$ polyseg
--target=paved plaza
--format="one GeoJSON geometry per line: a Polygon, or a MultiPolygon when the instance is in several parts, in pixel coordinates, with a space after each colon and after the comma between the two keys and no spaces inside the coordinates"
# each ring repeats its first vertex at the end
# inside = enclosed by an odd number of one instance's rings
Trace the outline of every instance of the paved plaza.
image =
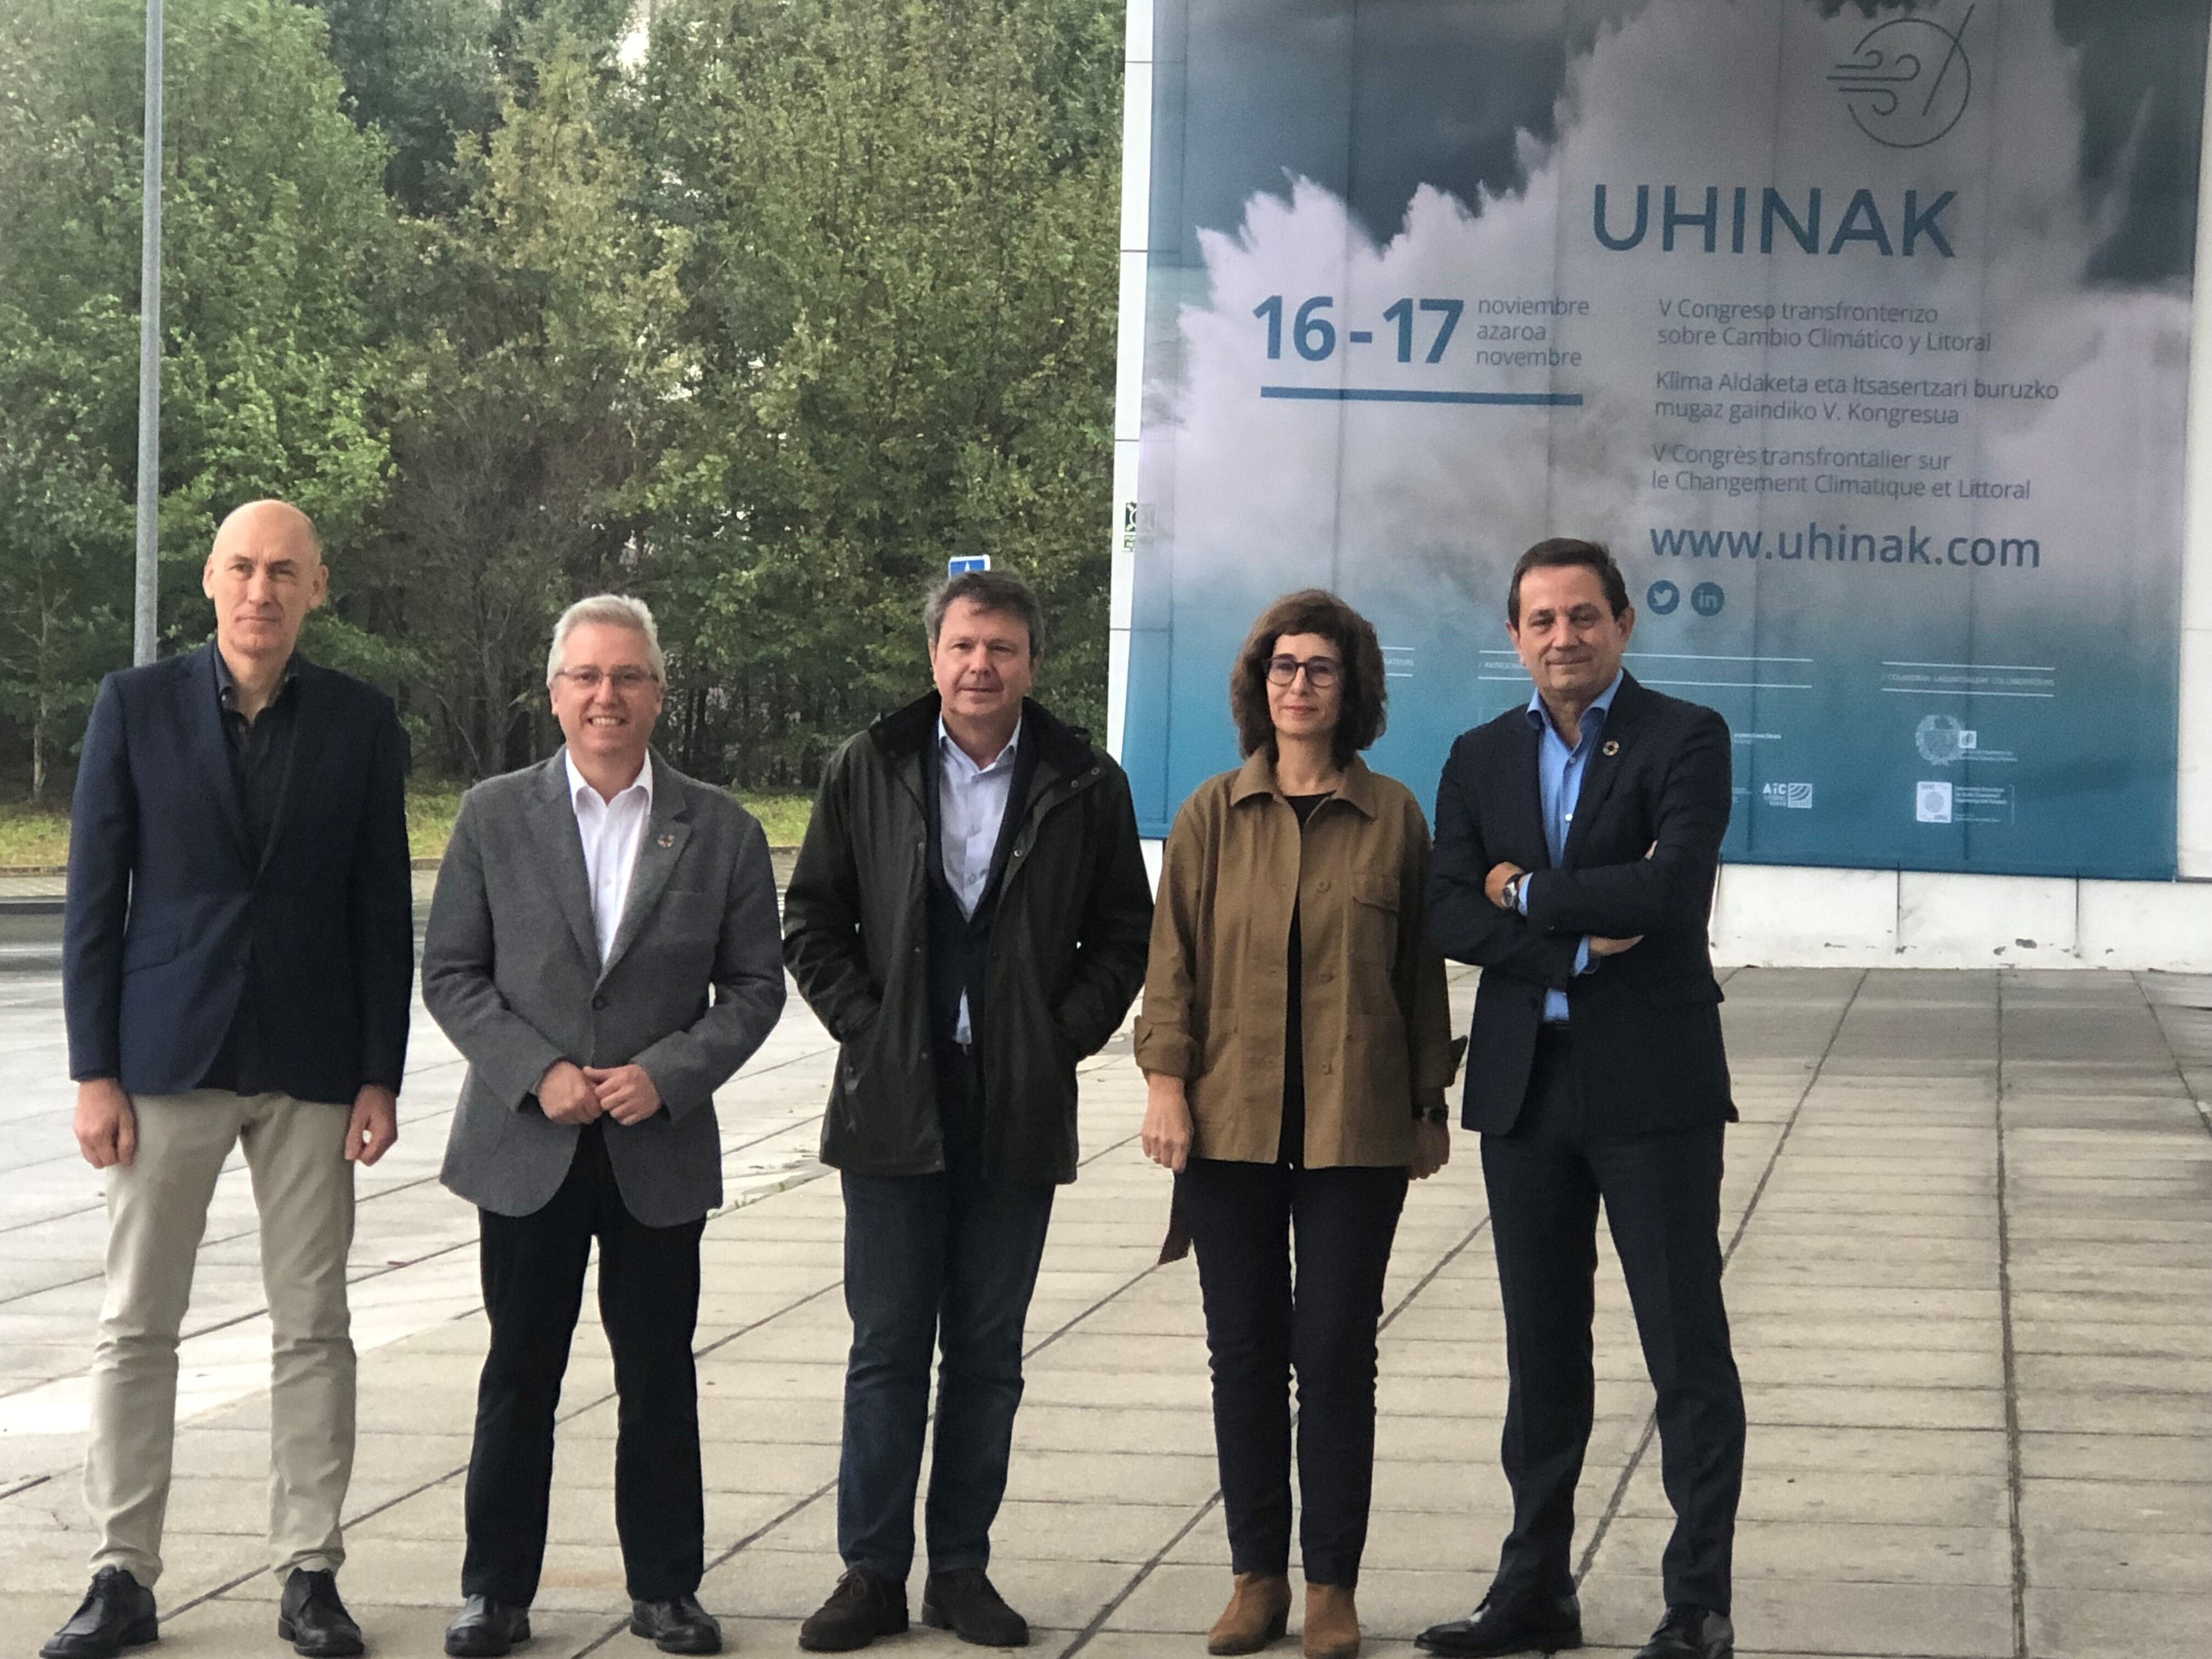
{"type": "MultiPolygon", "coordinates": [[[[1727,976],[1726,1022],[1743,1123],[1731,1133],[1724,1220],[1729,1293],[1752,1425],[1737,1558],[1736,1623],[1745,1654],[2018,1656],[2212,1655],[2212,983],[2158,975],[1741,969],[1727,976]]],[[[993,1572],[1048,1655],[1112,1659],[1194,1653],[1228,1587],[1194,1268],[1154,1265],[1169,1188],[1135,1143],[1142,1092],[1124,1037],[1085,1067],[1083,1176],[1061,1194],[1030,1328],[1029,1386],[993,1572]]],[[[835,1578],[834,1490],[843,1346],[838,1184],[811,1158],[833,1048],[796,998],[775,1038],[720,1097],[729,1206],[708,1223],[700,1352],[710,1571],[701,1594],[739,1653],[783,1652],[835,1578]]],[[[462,1483],[485,1329],[476,1284],[474,1214],[434,1181],[461,1062],[418,1009],[398,1148],[362,1181],[353,1291],[362,1424],[343,1589],[380,1656],[433,1656],[458,1596],[462,1483]]],[[[22,969],[0,976],[0,1050],[9,1057],[0,1133],[0,1659],[31,1655],[82,1593],[88,1543],[76,1486],[104,1233],[100,1182],[71,1144],[58,977],[22,969]]],[[[1481,1590],[1506,1512],[1495,1454],[1505,1387],[1496,1285],[1474,1138],[1458,1135],[1452,1165],[1408,1201],[1386,1305],[1375,1519],[1358,1600],[1372,1655],[1405,1655],[1421,1625],[1467,1611],[1481,1590]]],[[[276,1581],[264,1569],[267,1332],[244,1168],[225,1173],[203,1244],[185,1341],[160,1653],[288,1654],[272,1633],[276,1581]]],[[[1598,1423],[1581,1492],[1577,1563],[1593,1652],[1633,1650],[1661,1612],[1656,1563],[1668,1525],[1644,1374],[1619,1278],[1608,1258],[1600,1289],[1598,1423]]],[[[565,1394],[552,1535],[532,1655],[650,1653],[628,1633],[611,1497],[615,1404],[605,1344],[587,1306],[565,1394]]],[[[958,1643],[920,1627],[882,1652],[950,1653],[958,1643]]],[[[1453,984],[1462,1028],[1474,975],[1453,984]]]]}

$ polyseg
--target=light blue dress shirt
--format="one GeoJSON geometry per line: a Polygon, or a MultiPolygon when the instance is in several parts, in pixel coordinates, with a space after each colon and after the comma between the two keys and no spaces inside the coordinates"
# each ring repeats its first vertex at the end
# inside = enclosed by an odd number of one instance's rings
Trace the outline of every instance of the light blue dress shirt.
{"type": "MultiPolygon", "coordinates": [[[[1561,864],[1589,757],[1596,750],[1611,705],[1623,680],[1620,671],[1578,720],[1578,741],[1571,750],[1553,724],[1539,693],[1532,695],[1526,716],[1538,734],[1538,775],[1541,816],[1551,864],[1555,869],[1561,864]]],[[[1564,990],[1547,990],[1542,1018],[1546,1024],[1565,1024],[1570,1017],[1568,999],[1564,990]]],[[[1574,963],[1577,975],[1589,973],[1592,963],[1589,936],[1582,938],[1574,963]]],[[[1528,883],[1522,882],[1518,909],[1527,915],[1528,883]]]]}
{"type": "MultiPolygon", "coordinates": [[[[1020,734],[1020,721],[1003,750],[987,765],[979,767],[951,737],[941,717],[938,722],[939,840],[944,875],[964,915],[971,917],[985,890],[1009,799],[1020,734]]],[[[973,1042],[968,998],[963,991],[957,1016],[955,1040],[964,1046],[973,1042]]]]}

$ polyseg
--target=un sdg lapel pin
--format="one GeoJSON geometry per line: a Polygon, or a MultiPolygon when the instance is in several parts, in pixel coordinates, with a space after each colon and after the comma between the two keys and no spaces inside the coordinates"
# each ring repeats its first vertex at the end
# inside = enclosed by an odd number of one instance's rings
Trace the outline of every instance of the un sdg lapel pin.
{"type": "Polygon", "coordinates": [[[1619,753],[1621,746],[1618,739],[1609,739],[1601,744],[1601,754],[1607,757],[1612,757],[1619,753]]]}

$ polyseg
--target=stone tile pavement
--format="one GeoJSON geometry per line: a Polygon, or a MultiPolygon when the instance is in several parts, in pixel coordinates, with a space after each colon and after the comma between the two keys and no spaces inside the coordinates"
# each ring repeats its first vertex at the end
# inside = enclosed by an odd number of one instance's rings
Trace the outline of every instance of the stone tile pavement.
{"type": "MultiPolygon", "coordinates": [[[[1724,1206],[1729,1291],[1753,1427],[1739,1545],[1737,1623],[1745,1654],[2193,1659],[2212,1652],[2212,984],[2167,975],[1738,970],[1725,1011],[1744,1122],[1732,1133],[1724,1206]]],[[[1123,1041],[1085,1066],[1084,1175],[1061,1197],[1031,1322],[1029,1389],[994,1573],[1050,1655],[1108,1659],[1195,1652],[1227,1587],[1194,1270],[1153,1265],[1167,1187],[1133,1142],[1141,1093],[1123,1041]]],[[[709,1223],[700,1348],[711,1570],[702,1594],[740,1652],[793,1651],[795,1625],[834,1581],[834,1474],[843,1341],[837,1186],[811,1158],[831,1048],[798,1001],[764,1053],[721,1096],[730,1206],[709,1223]]],[[[484,1328],[474,1282],[473,1215],[434,1181],[460,1066],[427,1018],[418,1024],[399,1148],[363,1180],[354,1269],[362,1427],[343,1587],[380,1656],[433,1656],[457,1593],[461,1486],[484,1328]]],[[[0,1051],[10,1055],[0,1141],[0,1659],[30,1655],[82,1593],[88,1544],[76,1488],[103,1230],[99,1181],[73,1154],[55,979],[0,975],[0,1051]]],[[[1460,1137],[1452,1166],[1409,1201],[1388,1294],[1374,1529],[1359,1599],[1372,1655],[1406,1655],[1416,1629],[1479,1596],[1506,1512],[1495,1455],[1504,1386],[1492,1262],[1473,1139],[1460,1137]]],[[[167,1654],[281,1654],[262,1555],[268,1349],[243,1170],[225,1175],[199,1256],[161,1601],[167,1654]]],[[[1645,1382],[1617,1272],[1607,1260],[1600,1291],[1599,1421],[1581,1494],[1577,1561],[1594,1651],[1632,1652],[1659,1614],[1656,1561],[1668,1525],[1645,1382]]],[[[532,1654],[630,1654],[610,1497],[614,1401],[604,1338],[587,1312],[567,1383],[550,1549],[532,1654]]],[[[958,1644],[919,1628],[884,1652],[952,1652],[958,1644]]]]}

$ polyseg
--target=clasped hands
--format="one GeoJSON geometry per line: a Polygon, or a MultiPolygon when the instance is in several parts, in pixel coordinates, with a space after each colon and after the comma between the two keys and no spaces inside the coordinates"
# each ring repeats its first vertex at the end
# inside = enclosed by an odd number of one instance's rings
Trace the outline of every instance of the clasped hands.
{"type": "MultiPolygon", "coordinates": [[[[1510,909],[1504,895],[1505,885],[1512,878],[1526,873],[1522,867],[1509,862],[1501,862],[1492,867],[1486,878],[1485,893],[1489,901],[1501,909],[1510,909]]],[[[1609,938],[1594,935],[1588,938],[1591,957],[1604,957],[1623,953],[1641,943],[1641,934],[1623,938],[1609,938]]],[[[1649,858],[1656,848],[1656,842],[1644,856],[1649,858]]]]}
{"type": "Polygon", "coordinates": [[[642,1066],[634,1064],[610,1067],[579,1066],[564,1058],[547,1068],[535,1091],[544,1114],[550,1121],[574,1127],[586,1125],[604,1115],[625,1127],[640,1124],[659,1109],[662,1102],[652,1078],[642,1066]]]}

